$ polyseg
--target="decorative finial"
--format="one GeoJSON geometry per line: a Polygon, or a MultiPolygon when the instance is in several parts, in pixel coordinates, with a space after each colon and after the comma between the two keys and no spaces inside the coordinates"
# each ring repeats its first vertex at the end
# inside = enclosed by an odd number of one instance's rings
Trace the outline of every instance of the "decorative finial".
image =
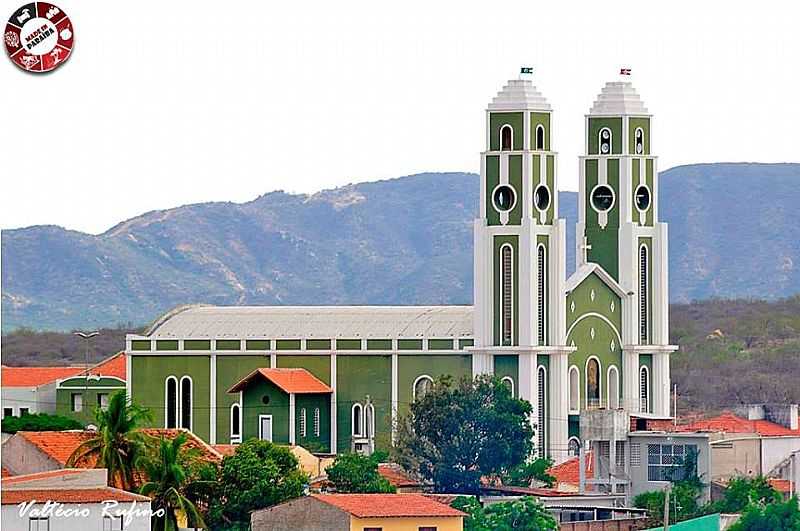
{"type": "Polygon", "coordinates": [[[631,74],[631,69],[629,68],[621,68],[620,71],[620,75],[625,76],[630,76],[631,74]]]}

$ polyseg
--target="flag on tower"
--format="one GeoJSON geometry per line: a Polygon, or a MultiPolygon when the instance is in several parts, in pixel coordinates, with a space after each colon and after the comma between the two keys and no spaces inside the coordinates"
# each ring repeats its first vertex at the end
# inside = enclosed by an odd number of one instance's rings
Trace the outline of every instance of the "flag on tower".
{"type": "Polygon", "coordinates": [[[621,68],[620,71],[620,75],[631,75],[631,69],[629,68],[621,68]]]}
{"type": "Polygon", "coordinates": [[[533,67],[521,67],[520,73],[523,74],[533,74],[533,67]]]}

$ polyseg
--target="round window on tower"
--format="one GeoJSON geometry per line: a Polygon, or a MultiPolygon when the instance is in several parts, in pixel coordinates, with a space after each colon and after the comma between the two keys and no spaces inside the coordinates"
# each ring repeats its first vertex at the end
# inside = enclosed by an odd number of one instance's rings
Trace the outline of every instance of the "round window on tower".
{"type": "Polygon", "coordinates": [[[493,195],[493,204],[496,210],[502,212],[506,212],[510,210],[515,206],[516,198],[513,188],[507,185],[500,185],[495,188],[493,195]]]}
{"type": "Polygon", "coordinates": [[[636,154],[643,154],[643,146],[644,134],[642,128],[637,128],[635,132],[635,146],[636,154]]]}
{"type": "Polygon", "coordinates": [[[542,185],[537,186],[534,192],[534,204],[537,210],[541,211],[545,211],[550,207],[551,198],[550,191],[546,185],[540,184],[542,185]]]}
{"type": "Polygon", "coordinates": [[[646,211],[650,207],[651,201],[651,196],[649,188],[645,185],[639,185],[635,191],[635,200],[637,209],[641,211],[646,211]]]}
{"type": "Polygon", "coordinates": [[[611,144],[612,142],[610,129],[606,128],[602,128],[600,132],[600,153],[604,155],[610,154],[611,150],[611,144]]]}
{"type": "Polygon", "coordinates": [[[615,201],[615,197],[613,189],[607,185],[602,184],[596,186],[591,193],[591,204],[594,209],[599,212],[606,212],[612,208],[615,201]]]}

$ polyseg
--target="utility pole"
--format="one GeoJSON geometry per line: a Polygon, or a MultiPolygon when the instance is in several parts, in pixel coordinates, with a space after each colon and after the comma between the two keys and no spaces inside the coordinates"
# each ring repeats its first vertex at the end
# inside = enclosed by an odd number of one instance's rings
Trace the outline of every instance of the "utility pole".
{"type": "Polygon", "coordinates": [[[677,384],[674,384],[673,403],[673,407],[674,425],[677,426],[677,420],[678,416],[677,409],[677,384]]]}
{"type": "Polygon", "coordinates": [[[663,531],[669,531],[669,510],[670,510],[669,506],[670,494],[672,485],[670,482],[665,489],[665,501],[664,505],[663,526],[663,531]]]}
{"type": "Polygon", "coordinates": [[[87,333],[78,331],[73,334],[84,339],[85,347],[85,369],[84,378],[85,382],[84,391],[82,399],[82,415],[86,416],[85,412],[88,405],[88,389],[89,371],[90,367],[89,362],[89,342],[91,338],[99,335],[98,331],[89,332],[87,333]]]}

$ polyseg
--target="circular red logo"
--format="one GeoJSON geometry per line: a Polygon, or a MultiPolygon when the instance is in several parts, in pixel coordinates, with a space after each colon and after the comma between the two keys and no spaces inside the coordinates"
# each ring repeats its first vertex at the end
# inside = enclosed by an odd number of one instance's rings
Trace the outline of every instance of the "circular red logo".
{"type": "Polygon", "coordinates": [[[52,71],[62,65],[70,55],[74,42],[74,30],[70,19],[62,9],[53,4],[42,2],[33,2],[24,5],[15,11],[9,19],[4,32],[4,40],[6,51],[13,62],[21,68],[29,72],[39,73],[52,71]]]}

